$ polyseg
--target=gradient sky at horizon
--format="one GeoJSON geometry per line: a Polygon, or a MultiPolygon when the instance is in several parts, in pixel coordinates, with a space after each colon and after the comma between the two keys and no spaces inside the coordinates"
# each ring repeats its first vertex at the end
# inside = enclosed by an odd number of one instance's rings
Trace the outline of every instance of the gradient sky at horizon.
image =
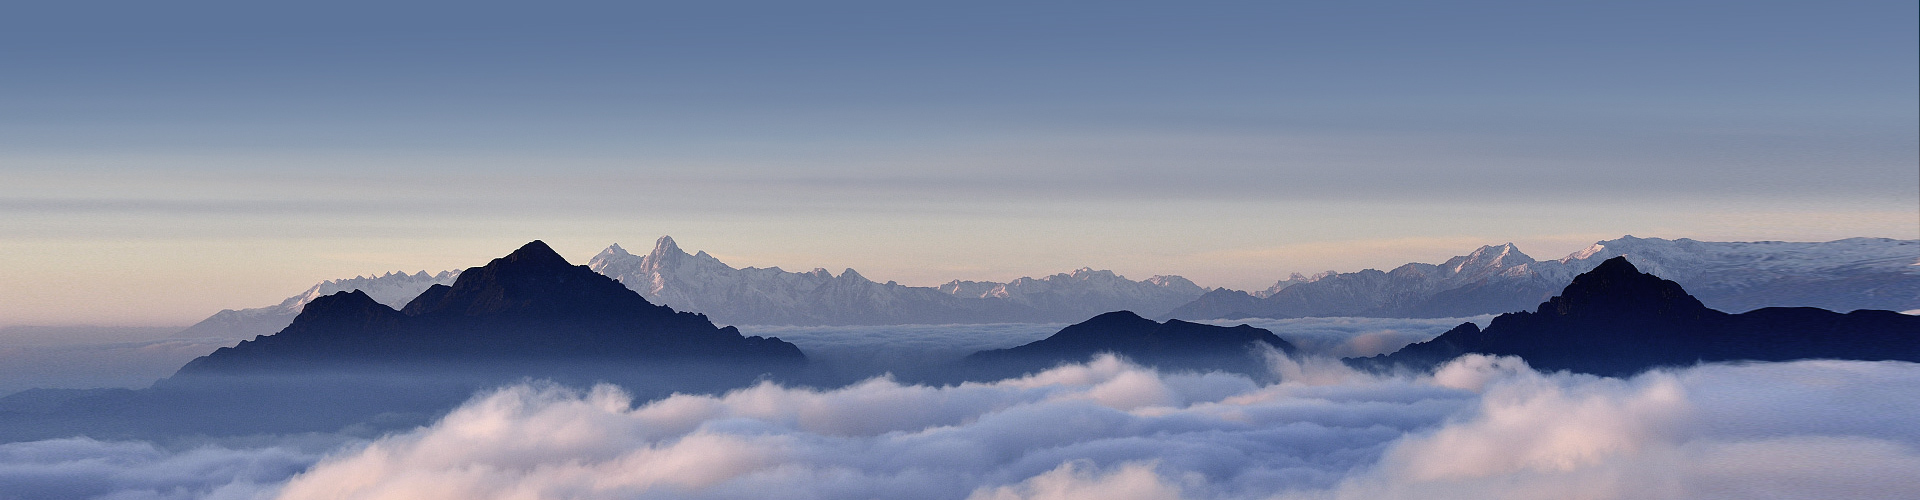
{"type": "Polygon", "coordinates": [[[1920,18],[1913,1],[1811,2],[1060,2],[318,3],[78,1],[7,5],[0,21],[0,324],[188,324],[222,308],[267,306],[324,278],[473,266],[540,238],[578,262],[614,242],[640,252],[663,233],[739,267],[857,269],[870,278],[925,286],[953,279],[1005,280],[1094,266],[1137,278],[1178,273],[1209,287],[1261,288],[1291,273],[1428,263],[1509,240],[1543,260],[1619,235],[1717,240],[1825,240],[1856,236],[1920,238],[1920,18]]]}

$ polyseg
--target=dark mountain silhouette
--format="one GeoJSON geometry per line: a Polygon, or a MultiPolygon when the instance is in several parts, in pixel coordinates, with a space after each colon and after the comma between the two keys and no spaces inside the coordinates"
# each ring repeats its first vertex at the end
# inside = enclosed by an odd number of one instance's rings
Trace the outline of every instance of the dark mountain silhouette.
{"type": "Polygon", "coordinates": [[[321,367],[337,363],[483,362],[488,364],[542,360],[702,360],[799,362],[805,359],[797,347],[776,338],[745,337],[732,327],[718,328],[701,315],[654,305],[615,281],[581,266],[571,265],[542,242],[534,241],[506,256],[463,272],[452,286],[433,285],[398,312],[359,291],[341,292],[313,300],[283,331],[219,350],[185,365],[177,376],[214,373],[225,374],[321,367]]]}
{"type": "Polygon", "coordinates": [[[1572,280],[1559,294],[1533,310],[1499,315],[1483,330],[1471,323],[1463,324],[1430,341],[1410,345],[1394,353],[1346,360],[1353,366],[1381,370],[1397,366],[1425,370],[1465,353],[1519,356],[1536,368],[1617,376],[1630,375],[1653,367],[1690,365],[1699,362],[1748,360],[1775,361],[1807,359],[1894,360],[1920,361],[1920,317],[1879,310],[1858,310],[1845,314],[1810,307],[1770,307],[1735,315],[1709,309],[1675,282],[1642,272],[1623,257],[1614,257],[1572,280]]]}
{"type": "Polygon", "coordinates": [[[355,289],[311,300],[289,326],[274,335],[260,336],[191,361],[171,377],[143,390],[50,391],[0,399],[0,442],[87,434],[99,438],[349,431],[374,434],[424,424],[481,390],[533,378],[575,386],[612,381],[645,400],[676,392],[711,393],[748,385],[767,376],[777,378],[801,375],[806,359],[796,346],[776,338],[746,337],[733,327],[717,328],[704,316],[655,305],[608,277],[569,263],[538,240],[508,255],[463,272],[452,286],[434,285],[398,311],[355,289]]]}
{"type": "Polygon", "coordinates": [[[1920,268],[1914,265],[1920,253],[1920,240],[1853,238],[1824,242],[1704,242],[1684,238],[1673,240],[1625,236],[1597,243],[1556,260],[1536,261],[1511,244],[1485,246],[1439,264],[1410,263],[1385,271],[1370,269],[1349,273],[1325,272],[1306,277],[1297,273],[1261,292],[1210,292],[1159,317],[1194,320],[1213,319],[1356,316],[1373,317],[1460,317],[1524,310],[1553,296],[1576,276],[1613,257],[1628,256],[1642,269],[1683,284],[1693,295],[1711,308],[1734,312],[1781,306],[1811,306],[1843,311],[1859,309],[1920,310],[1920,268]]]}
{"type": "Polygon", "coordinates": [[[1287,353],[1295,352],[1295,347],[1266,330],[1245,325],[1224,327],[1173,320],[1161,323],[1146,319],[1128,310],[1106,313],[1064,328],[1048,338],[1013,348],[983,351],[972,354],[963,360],[964,370],[971,378],[998,378],[1041,370],[1069,362],[1082,362],[1099,353],[1114,353],[1145,365],[1172,370],[1221,370],[1260,376],[1266,376],[1264,358],[1254,349],[1262,344],[1287,353]]]}

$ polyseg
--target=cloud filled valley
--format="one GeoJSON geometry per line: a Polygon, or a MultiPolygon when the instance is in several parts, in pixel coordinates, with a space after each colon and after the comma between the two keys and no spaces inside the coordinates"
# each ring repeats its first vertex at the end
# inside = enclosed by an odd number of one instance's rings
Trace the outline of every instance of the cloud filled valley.
{"type": "Polygon", "coordinates": [[[1902,498],[1920,490],[1919,365],[1901,362],[1806,361],[1786,363],[1717,364],[1654,371],[1626,379],[1536,372],[1517,359],[1469,355],[1422,376],[1381,376],[1354,372],[1326,358],[1269,358],[1283,382],[1263,385],[1233,374],[1162,373],[1107,356],[1012,380],[933,387],[878,378],[835,389],[792,388],[769,382],[719,395],[680,395],[638,402],[617,386],[565,387],[534,381],[485,392],[430,425],[373,439],[308,435],[161,444],[76,438],[0,445],[0,490],[19,498],[694,498],[940,498],[963,499],[1118,498],[1902,498]]]}

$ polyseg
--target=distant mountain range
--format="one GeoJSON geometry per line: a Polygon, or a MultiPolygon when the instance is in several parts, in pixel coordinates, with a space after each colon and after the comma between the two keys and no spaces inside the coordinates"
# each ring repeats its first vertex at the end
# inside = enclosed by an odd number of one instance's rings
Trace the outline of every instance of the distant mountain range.
{"type": "Polygon", "coordinates": [[[857,325],[1032,322],[1071,322],[1113,310],[1135,310],[1157,315],[1201,296],[1205,289],[1180,276],[1158,276],[1135,282],[1110,271],[1086,269],[1038,278],[1022,278],[1008,282],[953,281],[935,288],[873,282],[850,268],[836,276],[824,269],[792,273],[776,268],[734,268],[703,252],[688,255],[669,237],[661,237],[648,255],[636,256],[615,244],[589,260],[590,268],[618,280],[654,302],[678,309],[703,312],[718,322],[728,324],[811,325],[857,325]]]}
{"type": "Polygon", "coordinates": [[[363,292],[376,302],[393,307],[401,307],[431,286],[451,284],[459,276],[459,271],[444,271],[429,275],[424,270],[412,274],[394,272],[372,277],[359,276],[354,278],[323,281],[298,294],[272,306],[237,310],[223,310],[173,335],[177,338],[247,338],[274,333],[288,326],[307,304],[321,297],[337,293],[357,290],[363,292]]]}
{"type": "MultiPolygon", "coordinates": [[[[452,284],[432,284],[398,310],[360,289],[311,298],[288,327],[190,361],[173,376],[143,390],[29,390],[0,399],[0,441],[84,435],[108,438],[187,434],[220,435],[325,431],[353,426],[374,432],[421,425],[481,389],[530,378],[577,385],[611,381],[646,399],[677,393],[714,393],[766,381],[828,387],[854,382],[843,373],[810,365],[798,347],[781,339],[744,336],[734,327],[718,327],[705,316],[651,303],[634,290],[586,266],[573,265],[538,240],[486,265],[462,270],[452,284]],[[285,416],[271,420],[252,418],[260,413],[285,416]]],[[[1815,358],[1920,361],[1920,318],[1881,309],[1839,313],[1811,307],[1766,308],[1735,315],[1711,309],[1677,283],[1641,271],[1624,256],[1601,261],[1530,311],[1499,315],[1484,330],[1470,323],[1388,355],[1345,360],[1353,366],[1375,370],[1425,370],[1467,353],[1519,356],[1537,368],[1623,376],[1654,367],[1741,360],[1778,361],[1815,358]]],[[[1110,352],[1165,370],[1219,370],[1271,378],[1262,346],[1292,354],[1298,349],[1266,330],[1248,326],[1224,327],[1173,320],[1157,322],[1125,310],[1094,315],[1045,339],[1017,347],[982,351],[948,365],[936,363],[924,377],[940,383],[1010,377],[1110,352]]],[[[1443,275],[1473,274],[1468,269],[1507,269],[1479,276],[1519,275],[1530,261],[1510,246],[1493,247],[1449,263],[1443,275]]],[[[1805,276],[1810,258],[1803,256],[1776,267],[1788,276],[1805,276]]],[[[1338,278],[1337,274],[1285,287],[1268,297],[1338,278]]],[[[673,276],[671,261],[660,258],[654,276],[673,276]]],[[[793,273],[747,269],[776,279],[793,273]]],[[[1858,264],[1857,255],[1837,259],[1858,264]]]]}
{"type": "MultiPolygon", "coordinates": [[[[1818,243],[1775,242],[1711,242],[1628,237],[1600,242],[1558,260],[1536,261],[1511,244],[1487,246],[1439,264],[1409,263],[1388,271],[1326,272],[1308,276],[1297,274],[1262,291],[1207,290],[1180,276],[1156,276],[1136,282],[1108,271],[1090,269],[1007,282],[955,281],[932,288],[871,281],[850,268],[836,275],[823,269],[801,272],[751,267],[736,269],[703,252],[687,254],[669,237],[661,237],[647,255],[633,255],[615,243],[588,261],[590,269],[614,278],[654,303],[706,314],[716,323],[742,325],[869,325],[1078,321],[1106,311],[1132,310],[1146,317],[1190,320],[1351,316],[1376,317],[1459,317],[1527,310],[1609,257],[1626,255],[1647,270],[1680,282],[1710,307],[1735,312],[1770,306],[1810,306],[1842,311],[1858,309],[1920,310],[1920,241],[1862,237],[1818,243]]],[[[248,338],[280,331],[311,299],[341,291],[362,290],[377,302],[397,307],[434,284],[452,284],[459,271],[420,272],[325,281],[272,307],[222,311],[176,335],[180,337],[248,338]]]]}
{"type": "Polygon", "coordinates": [[[1692,290],[1707,306],[1736,312],[1771,306],[1810,306],[1842,311],[1861,309],[1910,310],[1920,308],[1920,241],[1873,238],[1855,238],[1815,243],[1773,242],[1705,242],[1688,239],[1624,238],[1602,241],[1559,260],[1536,261],[1511,244],[1484,247],[1440,264],[1409,263],[1385,272],[1369,269],[1352,273],[1327,272],[1309,277],[1297,274],[1258,294],[1219,288],[1162,316],[1193,320],[1215,319],[1358,316],[1367,317],[1458,317],[1525,310],[1542,301],[1606,259],[1625,255],[1652,273],[1668,277],[1692,290]]]}
{"type": "Polygon", "coordinates": [[[1560,293],[1532,310],[1499,315],[1484,329],[1468,322],[1427,342],[1415,343],[1390,354],[1346,360],[1350,365],[1377,370],[1403,368],[1421,372],[1466,353],[1519,356],[1538,370],[1564,370],[1610,376],[1627,376],[1649,368],[1721,361],[1785,361],[1803,359],[1891,360],[1920,361],[1920,317],[1883,310],[1859,310],[1845,314],[1813,307],[1768,307],[1734,315],[1709,308],[1674,281],[1641,272],[1625,257],[1615,256],[1573,279],[1560,293]]]}

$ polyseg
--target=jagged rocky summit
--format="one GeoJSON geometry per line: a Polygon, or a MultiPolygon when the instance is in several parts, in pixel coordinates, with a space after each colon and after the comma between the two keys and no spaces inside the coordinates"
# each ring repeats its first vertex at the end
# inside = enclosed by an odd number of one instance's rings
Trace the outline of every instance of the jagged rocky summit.
{"type": "Polygon", "coordinates": [[[1326,272],[1310,276],[1295,275],[1265,290],[1252,293],[1218,288],[1161,316],[1193,320],[1214,319],[1357,316],[1376,317],[1459,317],[1524,310],[1553,295],[1578,275],[1613,257],[1628,256],[1648,271],[1683,284],[1710,307],[1736,312],[1776,306],[1812,306],[1844,311],[1857,309],[1920,310],[1920,241],[1879,238],[1853,238],[1824,242],[1707,242],[1683,239],[1625,237],[1602,241],[1558,260],[1536,261],[1511,244],[1490,245],[1439,264],[1410,263],[1385,271],[1369,269],[1351,273],[1326,272]]]}
{"type": "Polygon", "coordinates": [[[1034,322],[1073,322],[1104,312],[1124,309],[1159,314],[1199,297],[1206,290],[1180,276],[1156,276],[1136,282],[1106,270],[1084,269],[1037,278],[1021,278],[1005,283],[956,280],[937,287],[918,287],[871,280],[848,268],[837,275],[821,267],[807,272],[790,272],[777,268],[733,268],[703,251],[687,255],[671,237],[661,237],[647,255],[633,255],[615,243],[589,261],[590,268],[614,278],[656,303],[704,313],[724,323],[770,325],[866,325],[1034,322]]]}
{"type": "Polygon", "coordinates": [[[1469,322],[1426,342],[1413,344],[1391,354],[1346,359],[1353,366],[1377,370],[1400,368],[1424,370],[1466,353],[1520,356],[1535,368],[1617,376],[1630,375],[1650,368],[1720,361],[1784,361],[1804,359],[1891,360],[1920,361],[1920,317],[1882,310],[1858,310],[1845,314],[1812,307],[1769,307],[1734,315],[1709,308],[1675,282],[1642,272],[1624,257],[1613,257],[1575,278],[1559,293],[1533,310],[1499,315],[1484,330],[1469,322]]]}
{"type": "Polygon", "coordinates": [[[311,300],[289,326],[274,335],[259,337],[191,361],[178,374],[268,372],[349,364],[485,363],[490,364],[537,361],[704,360],[738,362],[801,362],[805,358],[796,346],[776,338],[746,337],[732,327],[719,328],[701,315],[655,305],[610,278],[568,262],[541,241],[534,241],[506,256],[461,272],[452,285],[434,284],[397,311],[361,291],[341,292],[311,300]]]}
{"type": "Polygon", "coordinates": [[[1012,348],[976,352],[963,360],[964,369],[976,378],[986,379],[1020,375],[1070,362],[1083,362],[1097,354],[1112,353],[1142,364],[1168,370],[1227,371],[1263,377],[1270,374],[1259,346],[1269,347],[1283,353],[1295,353],[1296,347],[1266,330],[1246,325],[1225,327],[1172,320],[1163,323],[1144,318],[1130,311],[1117,311],[1103,314],[1067,327],[1044,339],[1012,348]]]}
{"type": "MultiPolygon", "coordinates": [[[[1683,284],[1708,306],[1731,312],[1771,306],[1811,306],[1843,311],[1858,309],[1920,310],[1920,241],[1858,237],[1826,242],[1710,242],[1627,237],[1602,241],[1558,260],[1535,261],[1512,244],[1490,245],[1438,264],[1411,263],[1388,270],[1295,275],[1261,291],[1207,290],[1179,276],[1156,276],[1136,282],[1108,271],[1089,269],[1006,282],[954,281],[932,288],[873,281],[848,268],[837,275],[824,269],[793,273],[776,268],[733,268],[703,251],[688,255],[669,237],[660,238],[650,253],[635,256],[616,243],[591,259],[588,267],[618,280],[653,303],[705,314],[724,325],[863,325],[1077,321],[1107,311],[1132,310],[1154,318],[1215,319],[1353,316],[1378,317],[1457,317],[1525,310],[1555,294],[1574,277],[1610,257],[1630,255],[1641,268],[1683,284]]],[[[451,284],[458,272],[399,274],[325,281],[274,306],[219,312],[177,336],[244,339],[276,332],[288,325],[308,301],[340,291],[362,290],[377,301],[398,308],[432,284],[451,284]]]]}

